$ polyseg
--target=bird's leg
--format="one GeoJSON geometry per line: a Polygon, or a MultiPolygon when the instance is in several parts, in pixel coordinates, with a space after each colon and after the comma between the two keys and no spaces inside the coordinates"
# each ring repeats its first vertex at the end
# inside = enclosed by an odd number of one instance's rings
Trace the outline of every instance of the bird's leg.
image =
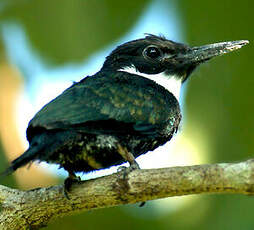
{"type": "Polygon", "coordinates": [[[68,199],[70,199],[68,195],[69,191],[70,192],[72,184],[76,182],[79,182],[81,180],[79,176],[78,178],[73,171],[69,170],[67,170],[69,175],[68,176],[65,180],[64,183],[64,196],[68,199]]]}
{"type": "Polygon", "coordinates": [[[118,153],[123,157],[123,159],[127,161],[130,165],[131,170],[140,169],[139,165],[138,164],[135,159],[135,158],[132,153],[131,153],[124,147],[122,147],[119,143],[117,146],[118,153]]]}
{"type": "Polygon", "coordinates": [[[122,147],[119,143],[117,146],[117,150],[118,152],[123,158],[125,160],[131,165],[129,166],[131,167],[127,168],[124,166],[120,166],[118,169],[118,171],[122,171],[123,173],[123,179],[125,180],[129,172],[134,171],[132,170],[140,169],[140,168],[134,157],[132,153],[131,153],[124,147],[122,147]]]}
{"type": "MultiPolygon", "coordinates": [[[[124,147],[122,147],[119,143],[117,146],[118,153],[130,164],[130,171],[128,171],[128,169],[123,166],[122,165],[121,169],[123,172],[123,179],[125,180],[128,173],[133,170],[137,169],[141,169],[140,168],[134,157],[132,153],[131,153],[124,147]]],[[[146,202],[141,202],[141,205],[140,203],[139,207],[143,207],[144,206],[146,202]]]]}

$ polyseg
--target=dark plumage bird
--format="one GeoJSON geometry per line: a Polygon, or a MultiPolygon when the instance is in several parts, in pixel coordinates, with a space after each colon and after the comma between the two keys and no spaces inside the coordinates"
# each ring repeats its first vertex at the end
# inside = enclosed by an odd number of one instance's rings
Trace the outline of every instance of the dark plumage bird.
{"type": "Polygon", "coordinates": [[[198,65],[214,57],[237,49],[248,43],[248,41],[225,42],[192,48],[186,45],[167,40],[166,38],[153,35],[148,35],[144,38],[128,42],[119,46],[107,57],[101,70],[93,76],[89,76],[67,89],[60,95],[43,107],[30,122],[27,131],[27,138],[30,144],[29,149],[12,162],[10,166],[3,174],[8,174],[25,165],[36,160],[58,164],[69,172],[69,179],[75,179],[75,172],[87,172],[112,166],[128,161],[133,168],[138,168],[135,158],[164,144],[169,141],[177,130],[181,119],[180,109],[178,99],[181,85],[198,65]]]}

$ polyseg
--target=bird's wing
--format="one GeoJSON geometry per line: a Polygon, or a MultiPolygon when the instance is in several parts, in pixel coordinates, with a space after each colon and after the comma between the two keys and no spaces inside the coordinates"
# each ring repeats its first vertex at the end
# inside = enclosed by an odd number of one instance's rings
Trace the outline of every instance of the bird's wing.
{"type": "Polygon", "coordinates": [[[75,84],[66,90],[60,95],[42,108],[30,122],[27,131],[28,140],[32,137],[34,133],[41,129],[65,129],[72,128],[87,132],[96,133],[113,132],[126,132],[126,129],[131,129],[143,133],[153,132],[156,125],[161,124],[169,120],[173,115],[173,103],[178,109],[178,103],[174,97],[160,86],[154,82],[145,78],[126,73],[116,72],[111,76],[107,76],[110,74],[98,74],[94,76],[86,78],[80,82],[75,84]]]}

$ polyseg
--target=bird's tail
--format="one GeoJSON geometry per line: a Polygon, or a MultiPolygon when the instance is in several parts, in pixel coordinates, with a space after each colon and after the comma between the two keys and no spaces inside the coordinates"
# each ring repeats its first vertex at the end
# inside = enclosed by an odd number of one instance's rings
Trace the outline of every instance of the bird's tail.
{"type": "Polygon", "coordinates": [[[0,177],[3,177],[8,175],[12,173],[17,169],[36,159],[36,157],[40,150],[41,150],[39,146],[32,146],[20,156],[11,162],[11,164],[4,172],[0,173],[0,177]]]}

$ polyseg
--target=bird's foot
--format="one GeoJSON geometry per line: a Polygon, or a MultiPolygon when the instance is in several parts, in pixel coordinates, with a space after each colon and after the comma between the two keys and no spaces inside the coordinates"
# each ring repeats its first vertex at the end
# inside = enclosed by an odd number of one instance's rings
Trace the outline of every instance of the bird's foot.
{"type": "Polygon", "coordinates": [[[134,160],[130,165],[130,167],[128,167],[132,170],[131,171],[135,170],[140,169],[140,167],[138,163],[134,160]]]}
{"type": "Polygon", "coordinates": [[[121,176],[121,179],[126,180],[128,174],[131,172],[130,167],[123,166],[119,166],[117,170],[117,172],[120,172],[119,177],[120,178],[121,176]]]}
{"type": "MultiPolygon", "coordinates": [[[[140,168],[138,164],[135,159],[135,158],[132,153],[127,150],[127,148],[123,147],[119,144],[117,146],[118,153],[122,156],[125,161],[129,162],[130,166],[129,168],[131,172],[132,171],[137,169],[141,169],[140,168]]],[[[120,166],[123,167],[125,166],[120,166]]]]}
{"type": "Polygon", "coordinates": [[[71,190],[72,185],[81,181],[81,178],[76,176],[74,173],[70,173],[69,171],[69,176],[65,179],[64,184],[64,195],[69,201],[70,199],[69,194],[71,190]]]}
{"type": "MultiPolygon", "coordinates": [[[[119,174],[119,179],[126,181],[128,174],[134,170],[136,170],[140,169],[140,167],[136,161],[133,161],[135,162],[131,164],[130,167],[123,166],[119,166],[117,170],[117,172],[121,172],[123,173],[119,174]]],[[[143,207],[146,203],[147,202],[141,202],[139,206],[139,207],[143,207]]]]}
{"type": "MultiPolygon", "coordinates": [[[[130,172],[134,170],[136,170],[140,169],[140,168],[139,164],[135,161],[130,165],[129,169],[130,167],[130,172]]],[[[141,202],[139,205],[139,207],[143,207],[146,203],[147,202],[141,202]]]]}
{"type": "Polygon", "coordinates": [[[129,167],[123,166],[118,167],[117,172],[123,172],[121,173],[122,179],[126,180],[125,179],[127,178],[128,174],[132,172],[134,170],[140,169],[140,168],[137,162],[135,160],[129,167]]]}

